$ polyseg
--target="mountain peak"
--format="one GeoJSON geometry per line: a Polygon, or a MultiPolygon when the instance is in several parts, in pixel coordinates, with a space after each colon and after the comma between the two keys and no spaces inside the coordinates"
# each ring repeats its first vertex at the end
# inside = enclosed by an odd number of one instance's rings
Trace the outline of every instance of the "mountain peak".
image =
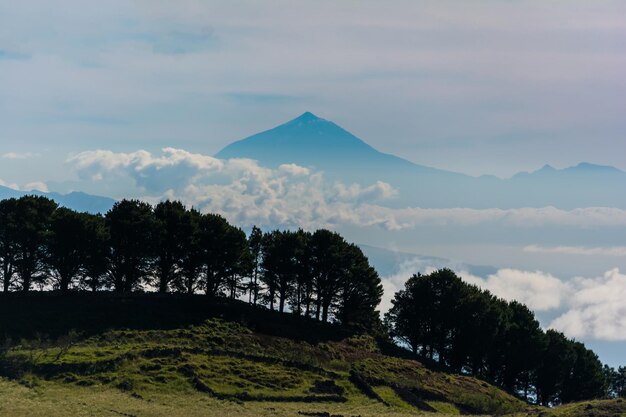
{"type": "Polygon", "coordinates": [[[549,173],[556,171],[556,169],[550,165],[549,164],[545,164],[544,166],[537,171],[535,172],[544,172],[542,173],[551,172],[549,173]]]}
{"type": "Polygon", "coordinates": [[[321,122],[331,123],[324,119],[323,119],[308,111],[286,123],[286,125],[294,125],[311,124],[321,122]]]}
{"type": "Polygon", "coordinates": [[[401,166],[413,166],[409,161],[379,152],[360,139],[333,122],[319,117],[311,112],[307,111],[294,119],[273,128],[232,143],[217,153],[216,157],[223,159],[240,158],[247,158],[257,160],[263,165],[273,167],[285,163],[294,163],[305,166],[313,166],[319,169],[344,169],[345,165],[349,163],[353,165],[373,167],[378,165],[387,168],[395,163],[401,166]]]}
{"type": "Polygon", "coordinates": [[[594,171],[598,172],[602,171],[607,172],[619,172],[619,169],[611,166],[601,165],[594,164],[586,162],[582,162],[575,166],[569,169],[581,171],[594,171]]]}
{"type": "Polygon", "coordinates": [[[321,118],[320,118],[311,112],[307,111],[295,119],[293,120],[321,120],[321,118]]]}

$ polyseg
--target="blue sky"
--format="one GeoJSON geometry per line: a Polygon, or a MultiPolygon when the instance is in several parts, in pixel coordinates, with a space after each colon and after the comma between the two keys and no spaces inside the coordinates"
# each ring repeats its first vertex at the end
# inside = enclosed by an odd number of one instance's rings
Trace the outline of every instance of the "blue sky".
{"type": "MultiPolygon", "coordinates": [[[[614,269],[626,270],[626,249],[621,246],[626,212],[582,207],[577,213],[550,210],[494,211],[420,211],[418,207],[392,213],[383,207],[368,212],[362,202],[375,204],[393,191],[380,184],[356,189],[348,184],[321,190],[316,173],[292,167],[271,171],[262,167],[215,161],[209,157],[231,142],[283,123],[308,110],[337,123],[378,149],[422,164],[475,175],[492,174],[504,177],[550,164],[560,168],[584,161],[626,169],[626,3],[622,1],[427,1],[405,0],[228,1],[182,0],[175,2],[156,0],[119,1],[35,0],[20,2],[0,1],[0,184],[27,189],[81,189],[112,196],[172,197],[201,198],[212,195],[210,209],[227,211],[240,222],[262,219],[316,225],[338,218],[334,226],[355,241],[475,264],[492,265],[498,272],[483,280],[497,290],[503,278],[520,283],[512,294],[532,303],[543,300],[543,291],[555,291],[559,306],[546,309],[545,325],[561,314],[570,314],[560,327],[595,345],[613,365],[626,344],[624,321],[618,315],[607,328],[595,328],[591,320],[607,294],[626,294],[626,277],[614,269]],[[588,314],[588,329],[575,329],[576,314],[588,314]],[[588,303],[586,282],[598,286],[595,303],[588,303]],[[148,188],[165,184],[163,174],[178,182],[167,191],[148,188]],[[217,173],[232,182],[219,187],[208,182],[217,173]],[[317,218],[302,208],[308,204],[327,210],[317,218]],[[402,220],[413,225],[404,231],[386,227],[402,220]],[[515,220],[503,227],[493,216],[515,220]],[[252,203],[261,195],[264,213],[252,203]],[[285,186],[285,194],[266,191],[285,186]]],[[[621,304],[613,301],[611,313],[620,312],[621,304]]]]}
{"type": "Polygon", "coordinates": [[[126,151],[174,146],[211,155],[230,142],[295,117],[306,109],[340,124],[378,148],[419,163],[475,174],[510,175],[517,171],[535,169],[546,163],[561,167],[587,161],[626,168],[624,143],[626,94],[626,4],[619,1],[481,1],[468,3],[402,0],[386,2],[364,1],[234,1],[224,2],[183,0],[174,8],[166,1],[56,1],[0,2],[0,152],[45,154],[27,174],[10,163],[0,170],[2,180],[21,183],[65,178],[71,174],[63,168],[50,169],[63,161],[68,152],[99,148],[126,151]]]}

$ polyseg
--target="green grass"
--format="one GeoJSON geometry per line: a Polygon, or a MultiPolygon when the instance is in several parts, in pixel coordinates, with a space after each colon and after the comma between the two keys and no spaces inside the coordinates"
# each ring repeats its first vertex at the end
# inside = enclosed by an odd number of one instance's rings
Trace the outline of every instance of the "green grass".
{"type": "MultiPolygon", "coordinates": [[[[624,404],[617,402],[592,403],[594,413],[589,412],[588,403],[551,409],[531,407],[501,390],[474,378],[437,372],[417,361],[385,355],[373,337],[347,334],[332,326],[325,327],[290,317],[283,322],[282,317],[264,312],[247,316],[241,310],[233,309],[221,318],[214,312],[207,318],[185,325],[172,323],[159,329],[146,317],[133,317],[134,328],[121,329],[117,321],[113,330],[104,330],[104,318],[99,318],[101,325],[95,330],[55,335],[55,342],[33,336],[16,342],[0,356],[0,416],[62,416],[71,415],[110,416],[294,416],[308,415],[363,416],[408,416],[438,413],[448,415],[465,413],[499,415],[510,413],[517,417],[616,417],[624,414],[624,404]]],[[[140,303],[149,303],[151,315],[159,301],[148,298],[140,303]]],[[[130,311],[132,302],[124,299],[123,307],[130,311]]],[[[126,320],[125,316],[119,315],[115,320],[126,320]]],[[[175,304],[175,309],[184,308],[182,304],[175,304]]],[[[200,300],[195,308],[200,312],[200,300]]]]}
{"type": "MultiPolygon", "coordinates": [[[[473,411],[524,410],[525,404],[491,386],[500,408],[494,408],[490,398],[481,410],[474,398],[483,398],[483,383],[476,380],[430,371],[418,362],[385,356],[379,352],[375,339],[365,336],[350,337],[343,340],[314,343],[257,333],[239,323],[215,318],[190,327],[160,330],[113,330],[77,340],[66,338],[55,344],[34,340],[22,341],[5,353],[5,364],[13,380],[45,399],[48,393],[76,390],[83,396],[85,392],[99,393],[100,397],[122,394],[134,399],[177,397],[210,399],[221,404],[220,400],[237,404],[267,403],[278,402],[284,409],[289,404],[296,408],[315,404],[318,410],[333,409],[370,408],[379,413],[419,413],[418,408],[404,400],[396,391],[414,392],[416,397],[423,395],[437,401],[435,409],[453,413],[470,403],[473,411]],[[379,394],[378,400],[369,397],[351,381],[351,372],[356,373],[379,394]]],[[[194,407],[185,401],[184,407],[194,407]]]]}

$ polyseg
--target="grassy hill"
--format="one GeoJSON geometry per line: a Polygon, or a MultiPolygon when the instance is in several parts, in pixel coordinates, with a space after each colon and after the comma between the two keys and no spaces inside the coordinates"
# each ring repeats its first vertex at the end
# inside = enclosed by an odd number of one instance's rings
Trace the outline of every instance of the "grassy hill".
{"type": "Polygon", "coordinates": [[[195,415],[238,416],[402,416],[436,412],[448,414],[504,414],[560,416],[613,416],[626,413],[626,406],[617,402],[590,404],[547,410],[531,407],[485,382],[470,377],[448,374],[403,357],[400,351],[370,336],[357,335],[340,328],[252,307],[243,303],[223,301],[208,303],[204,297],[112,296],[107,294],[63,297],[54,295],[34,294],[26,296],[13,295],[0,297],[0,328],[12,341],[0,352],[0,415],[191,416],[195,415]]]}

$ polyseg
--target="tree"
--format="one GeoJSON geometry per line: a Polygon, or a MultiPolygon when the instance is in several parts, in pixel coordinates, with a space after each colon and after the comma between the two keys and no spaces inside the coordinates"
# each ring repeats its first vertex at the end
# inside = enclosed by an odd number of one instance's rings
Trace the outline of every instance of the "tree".
{"type": "Polygon", "coordinates": [[[572,342],[572,347],[575,358],[573,365],[569,373],[564,382],[561,397],[563,403],[601,398],[605,395],[607,382],[605,379],[602,364],[595,353],[587,348],[581,342],[572,342]]]}
{"type": "Polygon", "coordinates": [[[15,237],[16,256],[15,261],[15,269],[19,277],[22,291],[28,292],[34,282],[44,286],[47,278],[46,269],[48,235],[50,231],[50,223],[51,217],[57,207],[56,203],[47,198],[39,196],[26,196],[18,199],[16,203],[15,224],[19,227],[19,231],[15,237]]]}
{"type": "Polygon", "coordinates": [[[458,324],[461,318],[463,296],[468,287],[450,269],[442,269],[427,275],[414,275],[405,285],[405,291],[397,293],[393,300],[394,305],[386,319],[387,324],[391,326],[390,331],[393,335],[408,343],[416,354],[420,348],[422,355],[432,359],[436,357],[441,364],[447,364],[455,348],[453,343],[458,332],[458,324]]]}
{"type": "Polygon", "coordinates": [[[535,385],[537,392],[537,402],[543,405],[547,406],[560,403],[565,382],[569,375],[576,359],[572,344],[562,333],[550,329],[546,331],[544,349],[541,359],[543,360],[537,370],[535,385]]]}
{"type": "Polygon", "coordinates": [[[313,286],[316,296],[315,305],[316,309],[315,316],[317,320],[328,322],[330,306],[336,298],[341,288],[341,280],[344,272],[341,267],[346,246],[346,242],[339,234],[321,228],[312,234],[311,241],[312,259],[311,263],[313,274],[313,286]]]}
{"type": "Polygon", "coordinates": [[[456,315],[458,320],[452,338],[448,361],[449,366],[457,372],[465,372],[487,378],[489,377],[488,370],[489,358],[501,357],[499,350],[493,348],[502,337],[502,333],[506,327],[504,323],[507,304],[499,300],[487,291],[482,291],[474,285],[463,286],[456,315]]]}
{"type": "Polygon", "coordinates": [[[199,276],[203,266],[204,253],[201,242],[200,229],[200,224],[202,216],[197,210],[192,209],[185,212],[181,226],[181,236],[183,236],[181,247],[182,255],[180,259],[180,270],[174,279],[174,285],[177,290],[192,295],[199,287],[199,276]]]}
{"type": "Polygon", "coordinates": [[[617,397],[626,398],[626,366],[620,366],[614,374],[613,385],[614,392],[617,397]]]}
{"type": "Polygon", "coordinates": [[[533,314],[527,307],[517,302],[507,302],[464,282],[451,271],[444,269],[425,275],[414,275],[406,282],[405,287],[394,295],[393,306],[385,316],[385,323],[391,336],[410,348],[416,354],[438,359],[440,363],[460,372],[466,372],[484,377],[515,394],[523,396],[528,400],[535,399],[545,405],[603,397],[607,393],[606,372],[596,355],[581,343],[572,341],[556,331],[543,332],[533,314]]]}
{"type": "Polygon", "coordinates": [[[240,229],[229,225],[225,239],[225,245],[226,247],[225,256],[230,259],[230,265],[227,269],[226,282],[229,296],[232,300],[236,298],[242,293],[247,289],[242,284],[242,279],[247,276],[251,275],[253,264],[252,254],[249,249],[247,239],[245,233],[240,229]]]}
{"type": "Polygon", "coordinates": [[[206,214],[201,216],[199,227],[199,238],[203,253],[202,260],[205,273],[204,277],[205,291],[209,297],[216,297],[227,285],[233,299],[236,294],[242,266],[241,260],[247,245],[247,240],[244,232],[232,226],[221,216],[214,214],[206,214]],[[228,286],[226,280],[231,280],[228,286]]]}
{"type": "Polygon", "coordinates": [[[528,399],[531,389],[531,384],[534,378],[534,374],[541,364],[541,356],[545,348],[544,346],[545,338],[538,322],[531,311],[524,304],[514,301],[509,303],[507,310],[507,328],[503,335],[503,343],[505,354],[502,385],[511,392],[520,393],[524,398],[528,399]]]}
{"type": "Polygon", "coordinates": [[[48,254],[47,259],[49,267],[53,270],[53,275],[56,281],[55,285],[59,288],[62,293],[66,293],[71,285],[75,282],[86,265],[90,240],[89,214],[81,213],[65,208],[58,208],[52,215],[50,223],[50,232],[48,242],[48,254]]]}
{"type": "Polygon", "coordinates": [[[139,287],[147,278],[151,272],[152,259],[154,246],[154,235],[155,221],[152,208],[149,204],[135,200],[123,200],[114,204],[113,208],[107,213],[105,217],[110,236],[109,271],[112,286],[116,292],[129,292],[139,287]]]}
{"type": "Polygon", "coordinates": [[[94,292],[102,288],[105,283],[103,279],[109,270],[110,244],[109,246],[110,235],[104,217],[99,215],[89,215],[86,217],[87,241],[85,251],[84,269],[81,278],[81,285],[89,289],[94,292]]]}
{"type": "MultiPolygon", "coordinates": [[[[266,289],[263,299],[265,303],[269,304],[270,310],[274,310],[274,304],[278,295],[282,280],[282,290],[283,297],[287,296],[288,288],[285,278],[284,246],[285,240],[281,231],[272,231],[264,235],[262,244],[263,250],[263,259],[261,264],[262,272],[262,281],[266,289]]],[[[279,310],[283,307],[280,305],[279,310]]],[[[284,298],[282,298],[282,302],[284,302],[284,298]]]]}
{"type": "Polygon", "coordinates": [[[300,316],[304,312],[304,316],[309,316],[311,304],[314,296],[313,289],[312,253],[311,244],[311,233],[300,229],[293,234],[293,242],[294,268],[295,280],[290,302],[294,313],[300,316]]]}
{"type": "Polygon", "coordinates": [[[154,258],[154,270],[157,288],[160,293],[167,292],[171,284],[176,278],[179,273],[183,255],[185,235],[183,226],[185,221],[186,210],[183,204],[178,201],[173,202],[168,200],[157,204],[154,209],[155,225],[154,241],[155,245],[154,258]]]}
{"type": "Polygon", "coordinates": [[[421,353],[424,357],[428,353],[427,349],[430,329],[429,322],[429,318],[430,314],[428,310],[430,303],[430,298],[428,282],[423,275],[418,273],[407,280],[403,289],[395,293],[392,302],[392,307],[385,315],[385,323],[392,337],[399,340],[403,344],[408,345],[411,351],[415,354],[421,353]]]}
{"type": "Polygon", "coordinates": [[[16,222],[17,210],[17,201],[15,198],[0,200],[0,272],[2,275],[2,287],[4,292],[8,292],[13,284],[13,280],[15,273],[17,254],[17,237],[19,226],[16,222]]]}
{"type": "Polygon", "coordinates": [[[271,248],[275,251],[274,255],[276,259],[274,263],[275,269],[274,273],[277,275],[277,292],[279,303],[279,312],[283,312],[287,300],[291,297],[296,286],[297,262],[296,258],[298,250],[298,236],[292,232],[286,231],[284,232],[276,232],[276,237],[273,241],[275,245],[271,248]]]}
{"type": "Polygon", "coordinates": [[[262,231],[257,226],[253,226],[252,230],[248,239],[248,245],[251,257],[251,265],[252,269],[251,276],[251,280],[249,286],[249,302],[256,306],[259,292],[259,273],[261,262],[263,235],[262,231]]]}
{"type": "Polygon", "coordinates": [[[342,324],[371,329],[379,322],[378,313],[376,309],[382,298],[383,290],[380,278],[375,269],[369,265],[369,261],[358,246],[350,243],[345,250],[343,259],[345,263],[344,268],[345,274],[342,280],[342,286],[337,304],[337,317],[342,324]]]}

